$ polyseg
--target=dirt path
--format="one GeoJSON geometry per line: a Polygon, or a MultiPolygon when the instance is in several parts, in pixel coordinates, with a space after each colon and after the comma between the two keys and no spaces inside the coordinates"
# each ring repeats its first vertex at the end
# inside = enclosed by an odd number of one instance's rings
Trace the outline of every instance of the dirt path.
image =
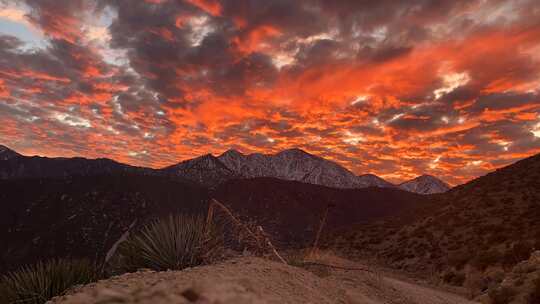
{"type": "Polygon", "coordinates": [[[331,280],[340,285],[345,289],[349,303],[383,304],[473,304],[478,302],[469,301],[459,295],[405,281],[397,278],[385,276],[378,273],[370,273],[355,271],[333,270],[330,275],[326,279],[331,280]]]}
{"type": "Polygon", "coordinates": [[[315,258],[309,260],[312,262],[339,266],[339,268],[330,268],[322,266],[316,266],[308,269],[321,276],[324,276],[326,280],[331,281],[345,289],[346,296],[349,303],[382,304],[472,304],[479,304],[476,302],[468,300],[459,295],[428,286],[424,286],[401,276],[397,276],[394,272],[372,267],[366,263],[354,262],[331,254],[322,253],[315,258]],[[364,269],[364,271],[357,269],[364,269]]]}
{"type": "Polygon", "coordinates": [[[74,289],[66,296],[54,299],[51,303],[60,304],[99,304],[130,303],[173,304],[177,303],[222,304],[253,304],[304,303],[323,304],[327,303],[358,304],[451,304],[472,303],[456,295],[368,272],[321,268],[304,269],[258,258],[244,257],[230,260],[219,264],[188,269],[183,271],[156,272],[146,271],[122,275],[74,289]]]}
{"type": "Polygon", "coordinates": [[[412,303],[417,303],[446,304],[473,303],[477,303],[464,299],[463,297],[447,292],[426,287],[410,283],[396,279],[392,278],[385,278],[385,281],[391,286],[392,286],[406,297],[410,298],[412,303]]]}

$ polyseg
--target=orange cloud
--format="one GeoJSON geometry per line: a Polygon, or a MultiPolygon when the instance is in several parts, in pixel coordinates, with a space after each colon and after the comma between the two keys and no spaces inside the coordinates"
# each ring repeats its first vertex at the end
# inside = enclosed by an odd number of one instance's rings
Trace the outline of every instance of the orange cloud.
{"type": "Polygon", "coordinates": [[[4,80],[0,79],[0,98],[6,98],[10,96],[10,93],[6,85],[5,84],[4,80]]]}
{"type": "Polygon", "coordinates": [[[218,1],[212,0],[189,0],[186,2],[188,2],[199,8],[204,11],[213,16],[219,16],[221,13],[222,8],[220,3],[218,1]]]}
{"type": "Polygon", "coordinates": [[[222,152],[231,147],[247,152],[269,153],[292,147],[298,147],[336,161],[358,174],[373,173],[397,182],[425,173],[436,175],[453,184],[461,183],[495,168],[540,151],[540,142],[530,130],[539,122],[540,47],[540,27],[530,1],[524,0],[520,8],[507,13],[520,15],[516,18],[491,20],[478,12],[510,10],[495,1],[475,1],[470,6],[443,0],[444,14],[430,6],[420,4],[412,11],[406,2],[394,1],[336,3],[300,1],[240,3],[204,0],[177,1],[145,0],[153,5],[116,1],[107,4],[117,13],[107,28],[111,38],[103,41],[105,50],[95,50],[81,35],[80,29],[88,25],[89,7],[66,2],[66,9],[33,9],[32,23],[50,37],[51,47],[32,53],[15,52],[16,40],[0,40],[3,62],[8,66],[0,71],[0,98],[11,100],[0,113],[2,141],[12,142],[23,152],[36,152],[35,147],[52,142],[39,154],[58,155],[107,156],[137,165],[160,167],[202,154],[222,152]],[[54,119],[53,112],[74,120],[75,126],[54,119]],[[193,26],[189,22],[204,11],[204,24],[193,26]],[[92,125],[86,128],[76,127],[82,121],[92,125]],[[392,12],[404,12],[398,17],[392,12]]]}

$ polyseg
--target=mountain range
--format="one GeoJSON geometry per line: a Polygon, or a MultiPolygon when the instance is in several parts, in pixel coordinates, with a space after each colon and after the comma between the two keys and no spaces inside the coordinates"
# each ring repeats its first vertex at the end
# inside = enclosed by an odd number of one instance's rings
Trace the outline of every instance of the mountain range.
{"type": "Polygon", "coordinates": [[[429,175],[424,175],[398,185],[393,184],[373,174],[356,175],[352,172],[336,163],[308,153],[300,149],[288,149],[275,154],[243,154],[235,150],[229,150],[217,157],[209,154],[183,161],[177,164],[160,169],[154,169],[130,166],[105,158],[96,159],[74,158],[50,158],[34,156],[30,157],[22,155],[4,146],[0,146],[0,179],[65,177],[72,176],[87,176],[103,174],[119,174],[134,173],[146,175],[167,176],[189,181],[212,188],[232,179],[267,177],[344,189],[351,189],[371,187],[394,188],[422,194],[442,193],[448,190],[450,186],[437,178],[429,175]]]}
{"type": "MultiPolygon", "coordinates": [[[[242,222],[260,226],[279,250],[311,247],[318,230],[323,227],[319,246],[355,259],[373,258],[386,265],[449,284],[469,288],[472,296],[484,296],[508,281],[517,296],[525,296],[529,287],[540,274],[540,267],[531,268],[527,261],[534,261],[534,251],[540,249],[540,153],[437,195],[422,195],[401,189],[427,194],[437,183],[423,176],[397,186],[384,183],[378,187],[366,187],[358,181],[382,182],[376,176],[368,175],[357,176],[332,162],[297,149],[283,151],[272,155],[255,154],[247,155],[231,150],[216,157],[208,154],[162,169],[139,168],[104,159],[26,157],[2,146],[0,157],[0,245],[0,273],[44,259],[63,257],[84,257],[103,264],[123,235],[142,228],[148,221],[174,213],[206,213],[211,197],[220,201],[242,222]]],[[[217,222],[223,222],[218,210],[214,215],[217,222]]]]}

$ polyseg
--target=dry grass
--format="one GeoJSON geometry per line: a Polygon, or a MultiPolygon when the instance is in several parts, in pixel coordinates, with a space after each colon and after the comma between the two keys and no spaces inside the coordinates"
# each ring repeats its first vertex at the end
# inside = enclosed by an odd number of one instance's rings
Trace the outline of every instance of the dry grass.
{"type": "Polygon", "coordinates": [[[257,255],[262,256],[269,253],[281,262],[287,264],[287,263],[279,253],[271,241],[270,236],[266,233],[262,227],[253,223],[247,223],[242,221],[234,215],[232,211],[223,204],[213,198],[210,203],[206,221],[207,225],[211,225],[216,222],[218,222],[220,226],[230,228],[231,233],[230,235],[239,243],[248,248],[257,255]]]}

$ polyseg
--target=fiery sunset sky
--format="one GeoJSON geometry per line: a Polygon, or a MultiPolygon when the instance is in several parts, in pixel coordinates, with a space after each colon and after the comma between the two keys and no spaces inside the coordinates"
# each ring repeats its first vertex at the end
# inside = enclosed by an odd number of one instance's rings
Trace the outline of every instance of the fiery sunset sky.
{"type": "Polygon", "coordinates": [[[257,152],[270,153],[294,147],[334,160],[358,174],[374,173],[395,183],[425,173],[435,175],[452,184],[457,184],[540,151],[540,2],[536,0],[375,0],[297,0],[0,0],[0,142],[26,155],[107,157],[134,165],[160,167],[206,153],[220,154],[231,147],[245,153],[257,152]]]}

